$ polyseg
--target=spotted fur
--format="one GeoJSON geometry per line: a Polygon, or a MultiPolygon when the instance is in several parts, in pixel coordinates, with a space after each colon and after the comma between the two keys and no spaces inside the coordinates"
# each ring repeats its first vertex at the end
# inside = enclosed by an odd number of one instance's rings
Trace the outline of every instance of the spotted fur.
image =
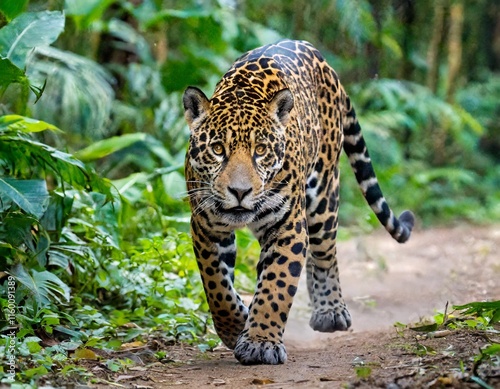
{"type": "Polygon", "coordinates": [[[350,101],[333,69],[327,64],[319,52],[307,42],[285,40],[250,51],[239,58],[219,82],[210,100],[198,88],[188,87],[183,98],[185,114],[191,133],[185,168],[185,173],[192,212],[191,228],[194,249],[216,330],[222,341],[233,350],[236,357],[243,364],[277,364],[286,362],[287,356],[282,337],[302,269],[306,263],[308,289],[313,308],[310,324],[313,329],[324,332],[347,330],[352,322],[341,293],[336,256],[339,191],[339,154],[344,147],[364,196],[381,223],[397,242],[405,242],[410,236],[414,220],[412,212],[405,211],[399,219],[393,215],[379,187],[360,128],[350,101]],[[233,286],[236,251],[234,230],[248,225],[261,245],[256,292],[250,305],[246,307],[233,286]]]}

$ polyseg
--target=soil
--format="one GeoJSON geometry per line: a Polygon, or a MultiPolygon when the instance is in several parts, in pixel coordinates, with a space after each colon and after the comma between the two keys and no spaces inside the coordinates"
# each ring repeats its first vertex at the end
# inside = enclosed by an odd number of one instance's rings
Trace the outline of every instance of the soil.
{"type": "Polygon", "coordinates": [[[312,331],[307,324],[310,315],[305,282],[300,285],[285,334],[288,359],[287,364],[275,366],[241,366],[231,352],[223,347],[202,354],[197,348],[177,345],[167,348],[167,358],[161,362],[138,364],[122,373],[112,373],[97,365],[92,372],[101,379],[91,387],[162,388],[172,387],[187,388],[213,388],[219,386],[229,388],[391,388],[489,388],[500,387],[500,364],[474,364],[473,358],[491,338],[498,342],[499,334],[465,330],[437,332],[434,337],[412,331],[395,328],[394,323],[414,323],[433,316],[437,311],[452,310],[451,306],[475,301],[500,300],[500,225],[487,227],[461,226],[450,228],[416,231],[408,243],[400,245],[393,241],[382,231],[366,236],[339,243],[339,263],[344,294],[353,319],[352,330],[343,333],[325,334],[312,331]]]}

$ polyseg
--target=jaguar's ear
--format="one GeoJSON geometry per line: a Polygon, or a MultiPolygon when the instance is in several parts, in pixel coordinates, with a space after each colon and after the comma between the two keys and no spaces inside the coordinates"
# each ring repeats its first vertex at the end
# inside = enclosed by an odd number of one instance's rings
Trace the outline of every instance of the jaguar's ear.
{"type": "Polygon", "coordinates": [[[184,115],[187,122],[190,128],[192,128],[192,123],[196,120],[204,116],[208,113],[210,103],[208,99],[203,92],[199,89],[195,87],[188,87],[185,91],[183,97],[183,103],[185,112],[184,115]]]}
{"type": "Polygon", "coordinates": [[[280,121],[283,126],[287,125],[290,119],[290,112],[293,108],[294,102],[293,96],[289,89],[282,89],[275,94],[269,104],[269,113],[280,121]]]}

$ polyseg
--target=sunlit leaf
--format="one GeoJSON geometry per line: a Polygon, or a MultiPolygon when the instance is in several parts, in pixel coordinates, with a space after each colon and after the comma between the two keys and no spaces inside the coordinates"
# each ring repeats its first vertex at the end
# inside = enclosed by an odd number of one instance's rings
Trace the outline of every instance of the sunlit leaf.
{"type": "Polygon", "coordinates": [[[24,68],[27,54],[31,50],[36,47],[49,45],[55,41],[64,29],[65,17],[60,11],[41,11],[43,12],[23,13],[14,19],[0,30],[0,55],[11,60],[14,64],[20,68],[24,68]]]}
{"type": "Polygon", "coordinates": [[[28,133],[34,133],[49,130],[57,132],[61,132],[61,130],[55,126],[49,123],[39,120],[19,115],[5,115],[0,117],[0,128],[7,128],[28,133]]]}
{"type": "Polygon", "coordinates": [[[85,162],[102,158],[130,146],[136,142],[143,141],[147,138],[147,134],[139,133],[132,134],[127,134],[106,139],[96,142],[84,149],[80,150],[74,154],[75,157],[85,162]]]}
{"type": "Polygon", "coordinates": [[[77,359],[96,360],[99,359],[95,352],[87,348],[76,349],[73,355],[74,358],[77,359]]]}
{"type": "Polygon", "coordinates": [[[498,355],[500,356],[500,344],[498,343],[493,343],[495,344],[491,344],[480,350],[482,354],[491,356],[498,355]]]}
{"type": "Polygon", "coordinates": [[[401,47],[395,38],[388,34],[383,34],[381,38],[381,41],[384,46],[390,50],[392,55],[397,59],[401,59],[403,55],[401,47]]]}
{"type": "Polygon", "coordinates": [[[49,372],[48,371],[46,367],[42,365],[39,366],[35,368],[28,369],[23,372],[26,377],[29,378],[37,377],[45,375],[49,372]]]}

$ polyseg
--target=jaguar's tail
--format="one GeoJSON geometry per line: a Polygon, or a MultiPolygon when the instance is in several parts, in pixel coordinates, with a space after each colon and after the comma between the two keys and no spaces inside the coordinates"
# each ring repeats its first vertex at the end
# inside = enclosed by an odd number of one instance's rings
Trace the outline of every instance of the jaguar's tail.
{"type": "Polygon", "coordinates": [[[344,119],[343,127],[344,141],[343,147],[348,157],[355,174],[358,183],[366,200],[376,215],[380,222],[396,241],[403,243],[409,239],[414,223],[414,214],[410,211],[405,211],[400,215],[399,219],[394,215],[383,195],[374,171],[366,144],[353,108],[347,97],[347,113],[344,119]]]}

